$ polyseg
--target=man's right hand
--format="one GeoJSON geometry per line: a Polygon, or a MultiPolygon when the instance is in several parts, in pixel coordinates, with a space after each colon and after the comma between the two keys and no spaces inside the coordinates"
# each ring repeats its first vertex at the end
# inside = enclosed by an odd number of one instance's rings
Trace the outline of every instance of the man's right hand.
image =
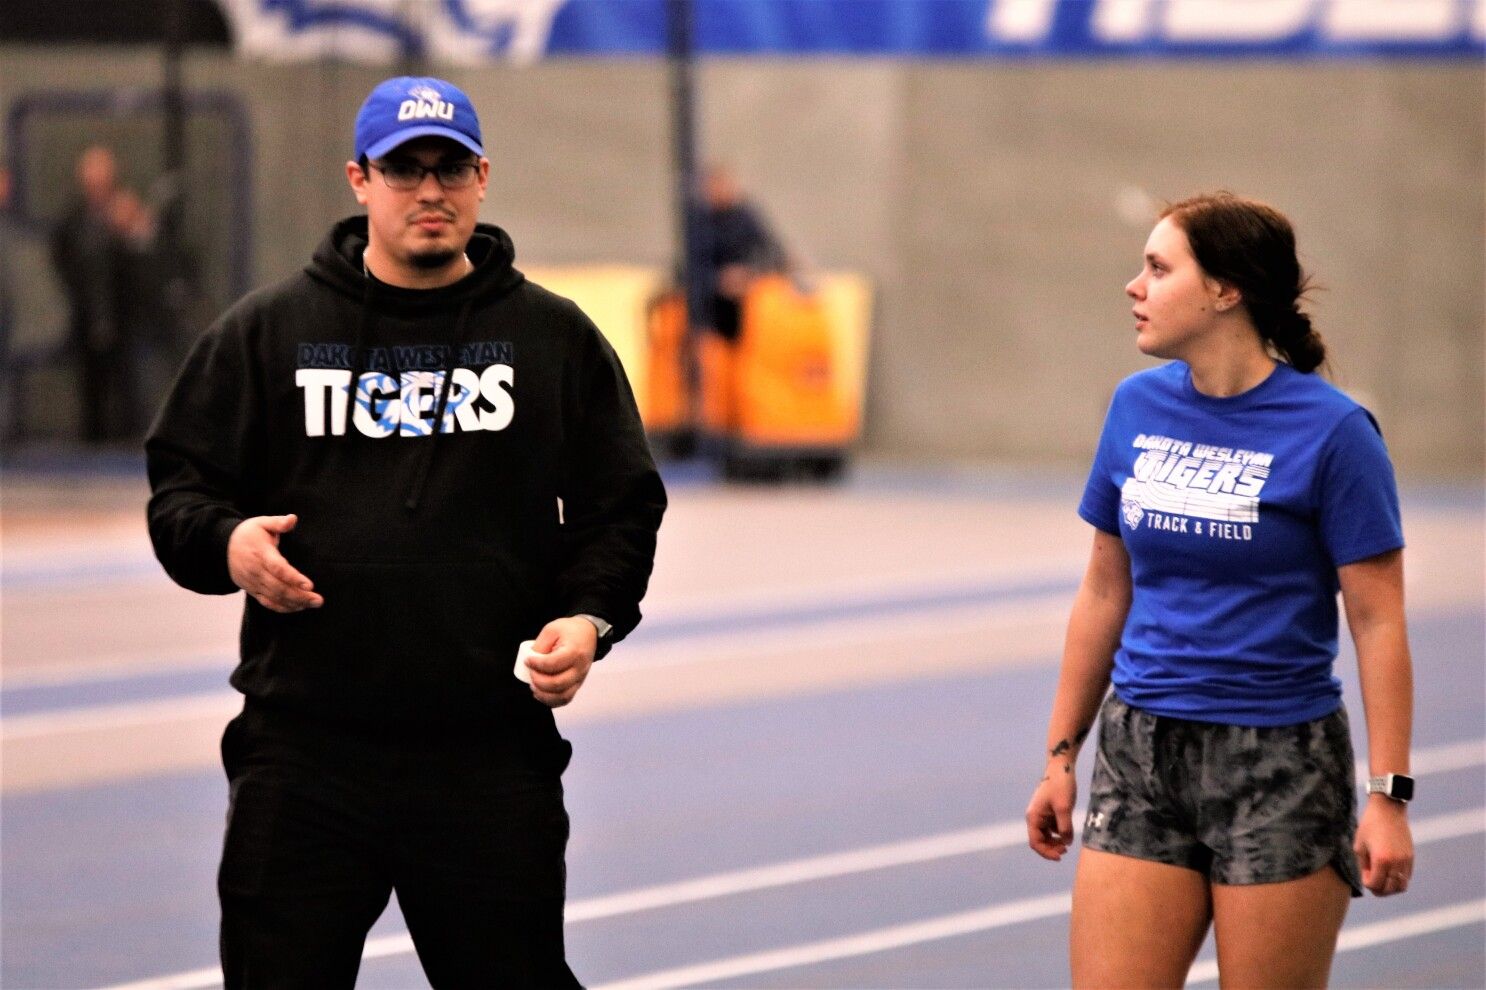
{"type": "Polygon", "coordinates": [[[291,531],[297,525],[297,515],[289,514],[276,516],[259,516],[246,519],[236,526],[230,536],[227,551],[229,572],[233,582],[265,607],[275,612],[290,613],[321,606],[324,599],[313,591],[313,583],[291,565],[277,549],[281,534],[291,531]]]}

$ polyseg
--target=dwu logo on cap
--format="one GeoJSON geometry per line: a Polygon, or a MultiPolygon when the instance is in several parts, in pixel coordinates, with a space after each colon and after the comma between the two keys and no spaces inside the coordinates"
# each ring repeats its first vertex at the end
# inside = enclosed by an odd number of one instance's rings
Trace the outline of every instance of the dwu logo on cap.
{"type": "Polygon", "coordinates": [[[398,110],[398,120],[403,121],[415,119],[434,118],[452,121],[454,116],[454,105],[443,100],[439,91],[431,87],[419,86],[410,91],[414,98],[403,101],[398,110]]]}
{"type": "Polygon", "coordinates": [[[409,140],[429,136],[445,137],[457,142],[478,155],[484,155],[478,118],[467,95],[447,81],[429,77],[397,77],[384,81],[372,90],[358,113],[355,131],[355,157],[378,158],[409,140]]]}

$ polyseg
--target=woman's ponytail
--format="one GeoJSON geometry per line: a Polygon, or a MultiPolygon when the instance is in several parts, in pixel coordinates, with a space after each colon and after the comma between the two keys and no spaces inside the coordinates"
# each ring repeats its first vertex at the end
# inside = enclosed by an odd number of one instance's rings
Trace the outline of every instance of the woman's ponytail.
{"type": "Polygon", "coordinates": [[[1313,329],[1310,317],[1293,305],[1288,314],[1284,314],[1274,323],[1266,337],[1281,358],[1301,372],[1313,372],[1326,361],[1326,348],[1320,333],[1313,329]]]}

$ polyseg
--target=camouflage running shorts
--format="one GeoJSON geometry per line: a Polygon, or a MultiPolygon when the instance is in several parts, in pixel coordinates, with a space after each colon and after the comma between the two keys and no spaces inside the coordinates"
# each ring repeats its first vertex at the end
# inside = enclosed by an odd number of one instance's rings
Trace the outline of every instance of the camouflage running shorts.
{"type": "Polygon", "coordinates": [[[1101,709],[1099,739],[1082,840],[1089,848],[1194,869],[1218,884],[1243,885],[1280,882],[1304,877],[1330,864],[1351,887],[1354,896],[1362,896],[1361,877],[1352,844],[1356,826],[1355,771],[1346,709],[1314,721],[1279,727],[1249,727],[1191,721],[1154,715],[1128,706],[1111,693],[1101,709]]]}

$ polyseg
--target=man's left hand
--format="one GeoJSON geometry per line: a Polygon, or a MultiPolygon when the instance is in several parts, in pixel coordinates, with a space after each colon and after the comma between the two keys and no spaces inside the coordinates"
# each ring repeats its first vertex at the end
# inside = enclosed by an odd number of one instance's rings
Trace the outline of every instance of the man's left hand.
{"type": "Polygon", "coordinates": [[[567,617],[552,620],[541,631],[534,643],[535,652],[545,655],[532,657],[528,660],[533,696],[553,709],[570,703],[586,678],[593,663],[598,641],[597,630],[588,619],[581,617],[567,617]]]}

